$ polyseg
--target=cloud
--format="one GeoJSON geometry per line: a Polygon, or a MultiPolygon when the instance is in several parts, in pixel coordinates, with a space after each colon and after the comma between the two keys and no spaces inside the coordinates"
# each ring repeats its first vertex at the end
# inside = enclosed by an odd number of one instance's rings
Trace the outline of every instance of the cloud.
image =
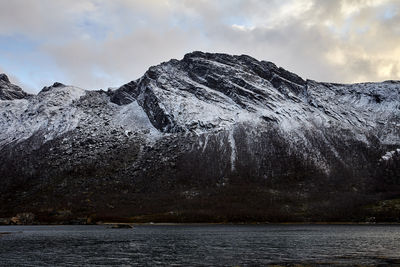
{"type": "Polygon", "coordinates": [[[139,77],[152,65],[157,65],[162,61],[166,61],[174,57],[182,57],[183,53],[190,52],[192,47],[196,47],[196,38],[188,33],[173,29],[163,32],[154,32],[143,29],[137,29],[131,33],[117,38],[109,37],[100,43],[93,42],[91,39],[72,41],[66,44],[43,46],[45,53],[52,54],[54,59],[70,78],[73,84],[77,84],[85,82],[87,86],[96,88],[115,85],[116,86],[139,77]]]}
{"type": "Polygon", "coordinates": [[[139,77],[152,65],[174,58],[182,58],[185,53],[195,50],[236,54],[248,54],[262,60],[269,60],[307,78],[326,81],[340,82],[376,81],[400,78],[400,2],[393,0],[286,0],[282,1],[242,0],[223,0],[219,1],[203,0],[151,0],[147,1],[131,0],[84,0],[80,1],[60,0],[15,0],[3,2],[0,12],[0,36],[20,40],[18,44],[27,48],[17,51],[14,45],[3,48],[0,57],[0,65],[13,64],[14,75],[20,77],[21,82],[35,86],[39,89],[53,78],[68,83],[91,89],[117,86],[139,77]]]}

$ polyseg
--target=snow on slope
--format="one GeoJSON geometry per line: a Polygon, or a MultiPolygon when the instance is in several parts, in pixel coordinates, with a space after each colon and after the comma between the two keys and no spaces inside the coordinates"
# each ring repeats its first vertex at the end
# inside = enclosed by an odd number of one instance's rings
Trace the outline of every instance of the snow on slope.
{"type": "Polygon", "coordinates": [[[392,151],[390,151],[386,152],[385,155],[384,154],[381,158],[381,160],[387,161],[391,159],[396,155],[400,155],[400,148],[397,149],[392,151]]]}
{"type": "Polygon", "coordinates": [[[78,100],[81,96],[85,95],[85,90],[76,87],[66,86],[54,87],[46,91],[42,91],[37,95],[29,99],[0,101],[0,110],[2,110],[0,117],[0,124],[4,130],[0,134],[0,146],[16,141],[25,140],[35,133],[40,131],[44,133],[44,141],[48,141],[61,134],[73,129],[78,125],[79,119],[79,112],[73,103],[78,100]]]}
{"type": "Polygon", "coordinates": [[[376,133],[383,143],[388,144],[394,144],[399,142],[400,124],[400,82],[387,81],[380,83],[363,83],[348,85],[321,83],[311,82],[308,89],[309,97],[309,102],[317,113],[320,119],[331,124],[340,126],[341,128],[350,129],[356,132],[360,138],[372,130],[376,133]]]}
{"type": "Polygon", "coordinates": [[[15,142],[19,142],[27,139],[37,133],[43,137],[42,143],[46,142],[75,129],[79,126],[82,130],[90,133],[94,131],[101,132],[111,132],[114,128],[126,133],[139,132],[146,135],[151,139],[157,138],[158,131],[152,126],[143,110],[135,101],[130,104],[125,106],[119,106],[109,102],[109,99],[104,94],[97,92],[90,92],[80,88],[56,83],[53,86],[44,88],[39,94],[26,99],[5,100],[0,102],[0,123],[2,130],[0,133],[0,147],[15,142]]]}
{"type": "Polygon", "coordinates": [[[146,114],[140,106],[138,105],[137,100],[131,103],[121,107],[114,105],[117,109],[113,118],[113,123],[120,126],[124,128],[126,134],[137,132],[141,132],[147,134],[152,138],[157,138],[160,133],[154,127],[149,120],[146,114]]]}

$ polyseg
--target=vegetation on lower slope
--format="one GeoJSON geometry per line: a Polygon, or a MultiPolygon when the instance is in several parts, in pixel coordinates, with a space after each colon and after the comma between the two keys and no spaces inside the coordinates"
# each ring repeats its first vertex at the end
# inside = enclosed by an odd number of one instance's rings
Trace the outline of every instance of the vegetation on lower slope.
{"type": "Polygon", "coordinates": [[[294,149],[273,129],[248,143],[248,130],[243,128],[235,133],[237,149],[234,170],[232,166],[230,148],[227,137],[224,133],[209,136],[206,148],[197,146],[198,137],[184,136],[172,136],[162,139],[152,146],[143,146],[139,139],[122,143],[118,141],[94,144],[91,149],[77,137],[69,136],[69,140],[76,140],[68,145],[70,153],[66,154],[63,144],[65,137],[52,141],[38,149],[33,149],[27,154],[15,147],[7,153],[11,156],[2,158],[3,185],[1,195],[0,217],[9,218],[22,213],[33,213],[36,221],[43,223],[93,223],[101,221],[142,223],[147,222],[213,222],[217,223],[242,222],[400,222],[398,200],[400,190],[398,161],[396,157],[389,161],[380,161],[379,145],[367,147],[358,142],[347,143],[348,147],[336,146],[342,160],[330,156],[330,148],[324,147],[324,143],[318,143],[318,139],[311,140],[329,160],[330,172],[320,168],[299,144],[298,150],[294,149]],[[13,157],[19,157],[20,161],[14,161],[13,157]],[[349,166],[342,162],[353,162],[349,166]]]}

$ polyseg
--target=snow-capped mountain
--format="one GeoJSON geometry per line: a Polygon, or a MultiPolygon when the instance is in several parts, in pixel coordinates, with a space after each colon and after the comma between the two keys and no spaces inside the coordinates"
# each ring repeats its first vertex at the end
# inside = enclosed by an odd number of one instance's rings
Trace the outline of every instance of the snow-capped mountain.
{"type": "Polygon", "coordinates": [[[57,83],[43,89],[36,95],[28,95],[11,83],[5,75],[0,75],[0,167],[2,202],[0,213],[9,216],[22,211],[32,211],[43,220],[63,220],[96,214],[96,218],[121,218],[134,217],[135,221],[157,220],[190,221],[253,220],[311,220],[315,217],[329,219],[348,219],[351,213],[357,218],[371,214],[362,207],[400,193],[399,153],[400,149],[400,81],[389,81],[378,83],[342,84],[324,83],[306,80],[270,62],[260,61],[245,55],[238,56],[194,52],[184,56],[183,60],[172,60],[150,68],[141,78],[113,90],[90,91],[57,83]],[[69,210],[68,216],[59,214],[61,210],[69,210]]]}

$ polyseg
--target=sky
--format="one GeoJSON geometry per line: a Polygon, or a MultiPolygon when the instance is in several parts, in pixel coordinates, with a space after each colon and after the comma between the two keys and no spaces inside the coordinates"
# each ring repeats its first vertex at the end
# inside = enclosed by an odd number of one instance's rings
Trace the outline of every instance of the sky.
{"type": "Polygon", "coordinates": [[[196,51],[215,52],[233,54],[247,54],[259,60],[271,61],[305,78],[321,81],[347,83],[371,81],[400,80],[400,1],[394,0],[141,0],[0,0],[0,72],[6,73],[12,82],[19,85],[29,92],[34,93],[56,81],[88,89],[105,89],[118,86],[141,77],[149,67],[173,58],[182,59],[185,53],[196,51]]]}

